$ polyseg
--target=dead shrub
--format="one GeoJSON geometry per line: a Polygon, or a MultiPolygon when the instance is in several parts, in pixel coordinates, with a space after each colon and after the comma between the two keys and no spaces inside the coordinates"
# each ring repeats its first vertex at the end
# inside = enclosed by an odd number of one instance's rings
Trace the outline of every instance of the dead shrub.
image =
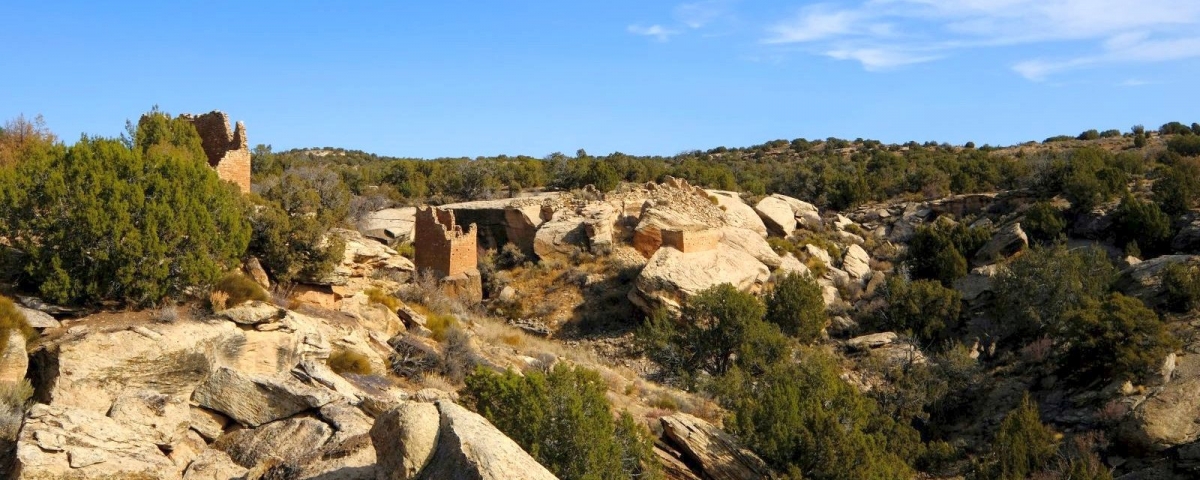
{"type": "Polygon", "coordinates": [[[174,323],[179,320],[180,315],[176,306],[167,304],[169,305],[164,305],[156,309],[151,312],[151,320],[154,322],[167,324],[174,323]]]}
{"type": "Polygon", "coordinates": [[[209,302],[210,309],[214,312],[219,312],[224,310],[227,308],[229,296],[226,292],[218,290],[214,290],[210,293],[209,302]]]}
{"type": "Polygon", "coordinates": [[[327,364],[332,370],[340,375],[349,373],[359,375],[370,375],[372,371],[371,365],[369,359],[362,353],[346,350],[339,350],[332,353],[328,359],[327,364]]]}
{"type": "Polygon", "coordinates": [[[447,379],[456,384],[461,383],[468,373],[473,370],[477,363],[476,353],[471,344],[469,335],[460,329],[452,328],[447,333],[443,348],[441,367],[441,372],[447,379]]]}
{"type": "Polygon", "coordinates": [[[431,372],[436,372],[440,370],[441,357],[436,350],[417,339],[407,336],[400,336],[388,341],[393,350],[390,362],[390,366],[394,374],[405,378],[418,379],[431,372]]]}

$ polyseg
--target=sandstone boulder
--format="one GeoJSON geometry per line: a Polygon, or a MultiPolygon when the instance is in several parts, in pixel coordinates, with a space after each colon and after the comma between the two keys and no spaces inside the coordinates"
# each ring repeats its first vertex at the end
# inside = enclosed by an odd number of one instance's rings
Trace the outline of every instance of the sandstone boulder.
{"type": "Polygon", "coordinates": [[[865,350],[881,348],[892,344],[896,342],[898,338],[897,334],[893,332],[883,332],[852,338],[846,342],[847,347],[856,350],[865,350]]]}
{"type": "Polygon", "coordinates": [[[832,268],[834,267],[831,255],[825,249],[812,244],[806,244],[804,247],[804,251],[810,256],[818,259],[828,268],[832,268]]]}
{"type": "Polygon", "coordinates": [[[244,341],[244,334],[231,322],[210,322],[181,321],[169,324],[140,325],[137,329],[87,332],[75,335],[67,334],[34,350],[31,360],[32,381],[40,393],[38,401],[62,407],[73,407],[106,415],[117,397],[129,391],[152,390],[164,395],[186,399],[191,397],[194,389],[204,381],[214,365],[231,361],[244,341]]]}
{"type": "Polygon", "coordinates": [[[247,469],[237,464],[223,451],[212,449],[207,449],[199,454],[189,465],[183,475],[183,480],[231,480],[242,479],[248,473],[247,469]]]}
{"type": "Polygon", "coordinates": [[[1178,234],[1174,238],[1171,245],[1172,250],[1179,253],[1196,254],[1200,254],[1200,211],[1191,211],[1182,217],[1178,234]]]}
{"type": "Polygon", "coordinates": [[[1145,400],[1136,405],[1119,430],[1122,439],[1137,447],[1158,451],[1200,440],[1200,355],[1186,355],[1178,359],[1174,374],[1174,379],[1162,386],[1154,389],[1145,400]]]}
{"type": "Polygon", "coordinates": [[[310,386],[290,376],[254,376],[246,375],[228,368],[222,367],[211,374],[195,391],[193,399],[198,405],[221,413],[245,425],[254,427],[292,416],[306,410],[320,407],[334,400],[337,394],[325,388],[310,386]]]}
{"type": "Polygon", "coordinates": [[[14,329],[8,331],[8,338],[4,349],[0,354],[0,383],[12,383],[19,382],[25,379],[29,364],[29,360],[26,350],[26,340],[23,334],[14,329]]]}
{"type": "Polygon", "coordinates": [[[434,456],[420,474],[420,478],[428,479],[519,480],[530,480],[555,479],[555,476],[481,416],[451,402],[442,400],[437,403],[440,416],[440,431],[434,456]]]}
{"type": "Polygon", "coordinates": [[[713,480],[735,480],[755,478],[772,478],[772,473],[763,460],[747,449],[738,444],[732,436],[703,420],[684,413],[677,413],[660,419],[664,437],[681,451],[693,465],[698,465],[705,478],[713,480]]]}
{"type": "Polygon", "coordinates": [[[793,255],[790,253],[786,253],[780,260],[779,270],[785,274],[794,273],[801,275],[811,275],[810,269],[803,263],[793,255]]]}
{"type": "Polygon", "coordinates": [[[263,288],[269,290],[271,287],[270,279],[258,258],[256,257],[251,257],[246,262],[243,268],[246,275],[253,280],[263,288]]]}
{"type": "Polygon", "coordinates": [[[371,213],[359,223],[358,227],[362,234],[366,236],[388,244],[411,242],[414,237],[416,207],[405,207],[403,208],[390,208],[371,213]]]}
{"type": "Polygon", "coordinates": [[[578,251],[586,251],[588,247],[587,233],[584,218],[569,211],[555,212],[554,217],[540,226],[537,231],[533,243],[533,250],[539,259],[566,258],[578,251]]]}
{"type": "Polygon", "coordinates": [[[326,424],[318,419],[306,416],[301,416],[273,422],[254,428],[240,429],[227,433],[214,442],[213,447],[228,454],[235,463],[247,468],[252,468],[269,459],[276,459],[284,463],[299,464],[307,461],[312,453],[320,449],[332,435],[332,429],[326,424]]]}
{"type": "Polygon", "coordinates": [[[763,237],[767,236],[768,232],[765,224],[752,207],[745,203],[737,192],[714,190],[706,190],[710,197],[716,199],[718,207],[724,211],[726,224],[732,227],[749,230],[763,237]]]}
{"type": "Polygon", "coordinates": [[[84,479],[141,478],[180,478],[175,465],[159,448],[153,440],[100,413],[80,408],[35,404],[27,415],[17,443],[17,460],[20,466],[21,478],[36,479],[56,479],[61,478],[84,479]]]}
{"type": "Polygon", "coordinates": [[[720,230],[721,238],[721,243],[729,247],[749,254],[770,268],[779,268],[782,262],[781,258],[771,247],[764,237],[751,230],[733,227],[727,227],[720,230]]]}
{"type": "Polygon", "coordinates": [[[266,302],[256,301],[250,301],[245,303],[220,311],[219,316],[242,325],[255,325],[272,321],[281,318],[284,313],[283,309],[266,302]]]}
{"type": "Polygon", "coordinates": [[[181,439],[188,430],[190,422],[190,414],[187,400],[177,396],[167,396],[149,389],[139,391],[128,391],[115,399],[108,416],[147,439],[162,447],[167,447],[181,439]]]}
{"type": "Polygon", "coordinates": [[[1113,213],[1117,206],[1116,202],[1099,206],[1092,210],[1081,214],[1077,217],[1071,228],[1072,236],[1093,240],[1105,240],[1111,235],[1111,231],[1114,224],[1114,217],[1113,213]]]}
{"type": "Polygon", "coordinates": [[[796,228],[797,224],[795,215],[790,204],[780,196],[776,195],[772,195],[761,200],[753,207],[755,211],[771,234],[784,237],[790,236],[796,228]]]}
{"type": "Polygon", "coordinates": [[[38,329],[57,328],[62,324],[49,314],[41,311],[16,305],[17,309],[22,313],[31,327],[38,329]]]}
{"type": "Polygon", "coordinates": [[[844,255],[843,260],[843,270],[846,271],[851,279],[860,283],[864,282],[871,272],[870,265],[870,258],[867,252],[861,247],[856,244],[851,244],[844,255]]]}
{"type": "Polygon", "coordinates": [[[748,253],[722,246],[713,250],[690,253],[684,253],[672,248],[659,249],[650,260],[634,282],[634,287],[629,296],[630,300],[645,311],[650,312],[661,306],[677,310],[686,299],[712,286],[728,283],[743,291],[757,291],[769,277],[769,269],[748,253]]]}
{"type": "Polygon", "coordinates": [[[1166,255],[1137,263],[1122,271],[1115,285],[1118,290],[1127,295],[1137,297],[1151,307],[1156,307],[1165,301],[1165,288],[1163,284],[1163,277],[1167,267],[1174,264],[1193,265],[1200,264],[1200,256],[1182,255],[1166,255]]]}
{"type": "Polygon", "coordinates": [[[433,457],[439,434],[440,416],[438,408],[430,403],[407,402],[377,417],[370,431],[370,436],[377,455],[377,470],[381,480],[406,480],[415,478],[433,457]]]}
{"type": "Polygon", "coordinates": [[[974,262],[976,266],[986,265],[1011,256],[1028,247],[1028,238],[1019,223],[1012,223],[1001,228],[995,234],[974,256],[974,262]]]}

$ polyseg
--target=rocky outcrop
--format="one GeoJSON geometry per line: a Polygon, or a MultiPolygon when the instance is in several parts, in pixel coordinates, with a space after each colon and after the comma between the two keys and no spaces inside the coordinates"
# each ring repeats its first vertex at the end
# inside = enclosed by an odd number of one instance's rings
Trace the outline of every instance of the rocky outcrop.
{"type": "Polygon", "coordinates": [[[31,378],[40,395],[36,400],[62,407],[72,407],[103,414],[108,412],[116,398],[128,391],[152,390],[169,397],[190,398],[194,389],[204,381],[215,364],[233,361],[244,341],[244,334],[228,321],[209,322],[182,321],[171,324],[151,324],[113,331],[89,331],[91,326],[81,324],[75,334],[70,333],[39,347],[32,353],[31,378]]]}
{"type": "Polygon", "coordinates": [[[257,301],[252,301],[223,310],[218,315],[235,323],[245,325],[255,325],[272,321],[281,318],[284,312],[281,308],[265,302],[257,301]]]}
{"type": "Polygon", "coordinates": [[[364,236],[389,244],[404,243],[413,241],[416,207],[405,207],[403,208],[390,208],[371,213],[359,222],[358,229],[364,236]]]}
{"type": "Polygon", "coordinates": [[[101,413],[80,408],[35,404],[28,413],[18,441],[17,458],[20,468],[20,479],[49,479],[180,478],[175,465],[163,452],[153,439],[101,413]]]}
{"type": "MultiPolygon", "coordinates": [[[[420,473],[418,478],[427,479],[517,480],[547,480],[557,478],[510,439],[504,435],[481,416],[449,401],[437,401],[439,416],[439,432],[435,453],[430,461],[420,473]]],[[[377,451],[391,447],[376,445],[377,451]]]]}
{"type": "Polygon", "coordinates": [[[1179,359],[1174,374],[1174,378],[1163,386],[1155,388],[1144,400],[1136,404],[1131,413],[1121,426],[1120,433],[1122,439],[1137,447],[1158,451],[1200,440],[1200,355],[1186,355],[1179,359]]]}
{"type": "Polygon", "coordinates": [[[24,316],[29,325],[36,329],[57,328],[62,324],[48,313],[18,305],[16,307],[24,316]]]}
{"type": "Polygon", "coordinates": [[[865,282],[871,272],[870,263],[870,256],[864,249],[856,244],[851,244],[847,249],[842,260],[843,264],[842,269],[849,275],[850,279],[861,283],[865,282]]]}
{"type": "Polygon", "coordinates": [[[557,212],[558,207],[566,201],[566,194],[559,192],[548,192],[529,196],[505,199],[465,202],[444,205],[440,208],[454,212],[457,223],[465,229],[474,223],[478,228],[478,244],[480,248],[498,250],[508,243],[512,243],[520,247],[526,255],[533,254],[533,234],[541,223],[550,219],[549,212],[557,212]]]}
{"type": "Polygon", "coordinates": [[[660,307],[677,310],[686,299],[712,286],[728,283],[743,291],[757,291],[769,276],[768,268],[748,253],[722,246],[713,250],[691,253],[683,253],[671,248],[660,248],[649,261],[635,281],[629,297],[632,302],[648,313],[660,307]]]}
{"type": "Polygon", "coordinates": [[[706,190],[710,197],[716,199],[717,205],[724,213],[726,224],[731,227],[749,230],[761,236],[765,237],[768,233],[766,225],[751,206],[745,203],[737,192],[714,190],[706,190]]]}
{"type": "Polygon", "coordinates": [[[14,329],[7,332],[9,337],[5,344],[5,348],[0,354],[0,383],[10,383],[19,382],[25,379],[29,364],[28,357],[26,351],[26,340],[23,334],[14,329]]]}
{"type": "Polygon", "coordinates": [[[1178,233],[1173,239],[1171,246],[1173,251],[1179,253],[1196,254],[1200,253],[1200,211],[1191,211],[1184,215],[1177,224],[1178,228],[1178,233]]]}
{"type": "Polygon", "coordinates": [[[785,237],[790,236],[797,226],[802,226],[813,228],[821,224],[819,210],[812,204],[779,194],[775,194],[764,198],[755,205],[754,209],[761,219],[771,234],[785,237]]]}
{"type": "Polygon", "coordinates": [[[318,408],[334,400],[336,395],[328,389],[308,385],[290,376],[251,376],[226,368],[221,368],[214,372],[196,389],[193,399],[198,405],[221,413],[245,425],[254,427],[292,416],[309,409],[318,408]]]}
{"type": "Polygon", "coordinates": [[[1071,232],[1072,236],[1093,240],[1104,240],[1111,236],[1111,233],[1114,222],[1114,212],[1118,204],[1116,202],[1099,206],[1090,211],[1079,214],[1072,225],[1071,232]]]}
{"type": "Polygon", "coordinates": [[[438,438],[440,415],[437,407],[429,403],[408,402],[377,417],[370,431],[370,436],[377,455],[377,468],[381,480],[407,480],[415,478],[432,459],[438,438]]]}
{"type": "Polygon", "coordinates": [[[1139,298],[1149,306],[1154,307],[1159,305],[1164,301],[1165,289],[1163,285],[1163,277],[1166,267],[1175,264],[1180,264],[1192,266],[1200,265],[1200,256],[1184,255],[1165,255],[1138,263],[1122,271],[1116,283],[1116,289],[1127,295],[1139,298]]]}
{"type": "Polygon", "coordinates": [[[199,454],[187,467],[182,480],[230,480],[243,478],[249,472],[246,468],[236,464],[227,454],[219,450],[207,449],[199,454]]]}
{"type": "Polygon", "coordinates": [[[740,250],[752,256],[769,268],[780,268],[783,260],[771,247],[764,237],[754,231],[742,228],[732,227],[727,227],[720,230],[721,238],[721,243],[733,249],[740,250]]]}
{"type": "Polygon", "coordinates": [[[224,435],[214,442],[213,447],[226,453],[239,465],[250,468],[272,459],[291,464],[303,463],[331,437],[333,431],[327,424],[315,418],[303,416],[273,422],[251,429],[238,429],[224,435]]]}
{"type": "Polygon", "coordinates": [[[1019,252],[1027,247],[1029,243],[1028,238],[1019,223],[1013,223],[1000,228],[988,242],[975,253],[973,263],[977,266],[988,265],[1009,257],[1019,252]]]}
{"type": "Polygon", "coordinates": [[[577,252],[588,251],[588,235],[584,218],[569,211],[555,212],[555,216],[542,225],[537,231],[533,243],[533,250],[539,259],[566,258],[577,252]]]}
{"type": "Polygon", "coordinates": [[[757,478],[771,478],[772,474],[765,462],[749,450],[739,445],[733,437],[705,421],[684,413],[678,413],[660,418],[663,429],[664,438],[679,449],[693,465],[697,465],[705,478],[713,480],[735,480],[757,478]]]}

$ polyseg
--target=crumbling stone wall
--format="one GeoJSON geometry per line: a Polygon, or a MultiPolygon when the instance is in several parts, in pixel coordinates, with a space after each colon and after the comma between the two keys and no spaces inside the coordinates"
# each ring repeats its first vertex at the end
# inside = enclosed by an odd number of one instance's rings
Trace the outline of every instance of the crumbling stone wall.
{"type": "Polygon", "coordinates": [[[665,229],[661,231],[662,247],[672,247],[684,253],[701,252],[715,249],[719,243],[721,234],[719,230],[708,228],[683,228],[679,229],[665,229]]]}
{"type": "Polygon", "coordinates": [[[474,223],[465,232],[460,225],[456,225],[454,212],[433,207],[422,207],[416,212],[414,248],[415,252],[415,265],[418,271],[431,270],[440,278],[465,274],[477,271],[477,229],[474,223]]]}
{"type": "Polygon", "coordinates": [[[231,131],[228,115],[216,110],[202,115],[182,114],[182,118],[192,123],[200,137],[209,165],[215,169],[221,179],[237,184],[243,193],[249,193],[251,182],[251,158],[243,122],[238,121],[231,131]]]}

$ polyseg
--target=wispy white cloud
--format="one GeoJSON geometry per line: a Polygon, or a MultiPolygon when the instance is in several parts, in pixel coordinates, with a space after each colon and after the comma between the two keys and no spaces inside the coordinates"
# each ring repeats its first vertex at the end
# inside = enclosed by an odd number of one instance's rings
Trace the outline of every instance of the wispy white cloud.
{"type": "Polygon", "coordinates": [[[857,61],[870,71],[928,61],[966,51],[992,47],[1056,43],[1068,44],[1086,53],[1056,58],[1029,58],[1011,66],[1015,72],[1031,80],[1041,80],[1070,70],[1110,64],[1171,61],[1200,56],[1200,10],[1199,0],[856,0],[849,4],[820,4],[804,7],[788,18],[768,26],[762,43],[780,45],[802,45],[833,58],[857,61]]]}
{"type": "Polygon", "coordinates": [[[648,26],[636,25],[637,24],[626,27],[628,32],[635,35],[652,37],[659,41],[665,41],[669,40],[671,36],[677,35],[679,32],[675,30],[669,29],[660,25],[656,24],[648,26]]]}
{"type": "Polygon", "coordinates": [[[731,0],[704,0],[696,2],[678,4],[673,11],[673,17],[678,21],[689,28],[693,29],[697,29],[705,27],[716,21],[726,14],[730,6],[731,0]]]}

